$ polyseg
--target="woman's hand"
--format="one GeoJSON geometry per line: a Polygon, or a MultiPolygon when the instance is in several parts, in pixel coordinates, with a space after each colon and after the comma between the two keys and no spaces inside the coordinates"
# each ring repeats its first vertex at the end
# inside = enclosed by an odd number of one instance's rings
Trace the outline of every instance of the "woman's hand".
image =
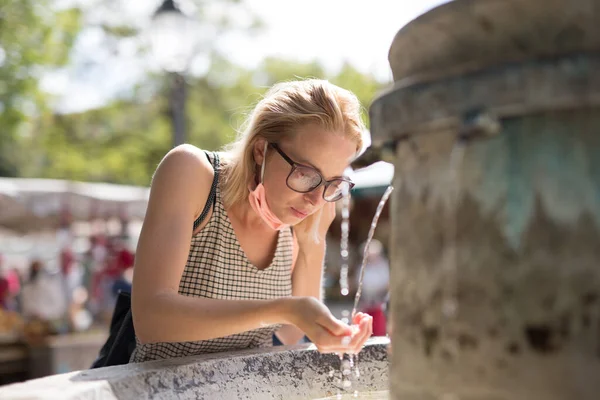
{"type": "Polygon", "coordinates": [[[359,312],[354,316],[352,325],[353,335],[349,346],[352,350],[347,352],[357,354],[358,354],[366,342],[372,335],[373,330],[372,326],[373,320],[372,316],[364,313],[359,312]]]}
{"type": "Polygon", "coordinates": [[[314,297],[292,297],[292,304],[289,318],[289,322],[296,326],[306,334],[306,335],[321,353],[344,353],[350,350],[350,343],[352,340],[352,328],[334,317],[325,305],[314,297]]]}
{"type": "Polygon", "coordinates": [[[306,218],[295,226],[293,228],[300,247],[302,250],[318,244],[323,244],[325,240],[326,234],[336,214],[335,203],[331,202],[327,202],[320,210],[306,218]],[[316,241],[315,234],[318,236],[319,242],[316,241]]]}
{"type": "Polygon", "coordinates": [[[335,353],[340,354],[347,353],[351,354],[360,352],[364,344],[372,333],[372,317],[363,313],[357,313],[353,321],[354,323],[352,327],[335,318],[323,303],[312,297],[297,297],[292,312],[291,322],[304,332],[320,353],[335,353]]]}

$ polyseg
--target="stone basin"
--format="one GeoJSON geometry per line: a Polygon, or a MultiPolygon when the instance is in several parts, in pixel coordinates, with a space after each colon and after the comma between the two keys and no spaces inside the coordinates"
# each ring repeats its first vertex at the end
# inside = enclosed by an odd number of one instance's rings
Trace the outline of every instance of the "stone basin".
{"type": "MultiPolygon", "coordinates": [[[[271,399],[302,400],[337,396],[337,387],[334,381],[339,374],[340,360],[336,355],[321,354],[311,345],[296,345],[211,354],[88,370],[50,376],[0,388],[0,399],[7,400],[58,399],[63,400],[78,399],[210,399],[229,400],[246,399],[267,400],[271,399]],[[330,371],[336,372],[332,378],[330,371]]],[[[359,356],[358,366],[361,376],[355,382],[351,391],[368,392],[380,392],[388,389],[388,373],[387,338],[371,338],[359,356]]]]}

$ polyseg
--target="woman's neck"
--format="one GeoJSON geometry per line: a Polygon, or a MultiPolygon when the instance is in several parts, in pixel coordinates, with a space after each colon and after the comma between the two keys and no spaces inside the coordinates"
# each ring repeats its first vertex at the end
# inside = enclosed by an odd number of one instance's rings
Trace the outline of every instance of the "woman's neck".
{"type": "Polygon", "coordinates": [[[259,215],[254,211],[250,205],[248,200],[238,202],[230,207],[228,211],[228,216],[235,218],[237,222],[246,228],[253,229],[263,229],[268,227],[259,215]]]}

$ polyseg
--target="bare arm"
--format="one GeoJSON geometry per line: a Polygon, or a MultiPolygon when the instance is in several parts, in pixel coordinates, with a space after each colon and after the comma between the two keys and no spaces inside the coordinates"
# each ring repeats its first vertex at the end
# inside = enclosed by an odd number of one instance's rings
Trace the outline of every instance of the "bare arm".
{"type": "Polygon", "coordinates": [[[309,249],[300,249],[297,262],[292,275],[292,288],[293,296],[310,296],[322,301],[322,284],[323,270],[325,251],[325,246],[324,242],[309,249]]]}
{"type": "MultiPolygon", "coordinates": [[[[324,240],[323,244],[314,246],[300,246],[299,256],[292,275],[292,289],[294,296],[307,296],[322,304],[322,278],[325,250],[324,240]]],[[[356,353],[360,352],[364,344],[372,334],[372,317],[360,312],[353,317],[353,333],[351,339],[347,344],[348,348],[344,351],[337,351],[338,355],[345,352],[356,353]]],[[[277,335],[284,344],[296,344],[304,334],[300,327],[290,325],[286,325],[276,333],[277,335]]]]}
{"type": "Polygon", "coordinates": [[[206,202],[213,177],[212,167],[203,152],[191,146],[180,146],[169,153],[160,164],[153,179],[149,203],[138,245],[135,263],[132,294],[132,310],[137,335],[142,342],[171,342],[203,340],[230,335],[258,328],[263,325],[278,323],[292,323],[288,319],[290,312],[290,299],[248,301],[222,300],[186,297],[178,294],[179,284],[189,253],[193,221],[206,202]]]}
{"type": "MultiPolygon", "coordinates": [[[[310,296],[322,301],[322,278],[325,247],[324,244],[319,245],[311,252],[300,251],[298,257],[292,276],[292,296],[310,296]]],[[[284,325],[281,329],[277,331],[277,336],[284,345],[297,344],[304,336],[304,332],[293,325],[284,325]]]]}
{"type": "MultiPolygon", "coordinates": [[[[311,240],[304,240],[299,248],[298,256],[293,270],[292,279],[292,296],[310,296],[322,301],[322,283],[325,249],[325,241],[324,239],[317,243],[311,240]]],[[[291,325],[285,325],[277,332],[277,336],[283,344],[297,344],[302,338],[305,333],[295,326],[291,325]]],[[[331,221],[326,221],[322,223],[328,228],[331,221]]]]}

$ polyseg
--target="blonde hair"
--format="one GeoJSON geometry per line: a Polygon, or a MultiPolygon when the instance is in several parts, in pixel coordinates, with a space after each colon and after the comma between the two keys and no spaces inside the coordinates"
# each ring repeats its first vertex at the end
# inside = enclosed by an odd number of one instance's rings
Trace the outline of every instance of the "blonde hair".
{"type": "Polygon", "coordinates": [[[325,80],[308,79],[304,80],[285,82],[274,85],[259,102],[248,117],[236,141],[227,147],[223,167],[223,180],[222,192],[225,206],[229,207],[247,199],[248,195],[248,185],[254,178],[256,170],[256,163],[253,156],[253,151],[256,141],[262,138],[269,142],[279,142],[283,139],[293,137],[299,127],[309,124],[317,124],[329,132],[341,133],[351,140],[356,142],[356,153],[361,150],[363,143],[362,136],[366,128],[362,120],[360,103],[354,94],[325,80]]]}

